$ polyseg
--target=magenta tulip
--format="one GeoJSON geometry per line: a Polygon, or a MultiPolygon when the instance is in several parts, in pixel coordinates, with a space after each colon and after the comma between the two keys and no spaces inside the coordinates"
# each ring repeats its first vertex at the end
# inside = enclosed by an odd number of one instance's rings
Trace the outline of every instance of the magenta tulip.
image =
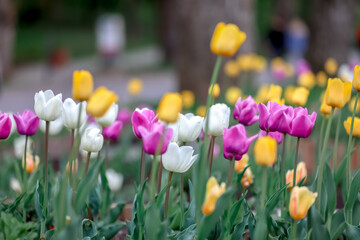
{"type": "Polygon", "coordinates": [[[169,128],[165,130],[165,125],[159,122],[152,123],[150,128],[147,128],[143,126],[139,126],[138,130],[139,130],[141,136],[143,141],[143,148],[146,153],[152,155],[160,154],[164,154],[167,150],[169,144],[171,140],[173,133],[173,129],[169,128]],[[162,151],[158,152],[157,152],[158,147],[162,151]],[[162,142],[162,146],[158,146],[161,144],[162,142]]]}
{"type": "MultiPolygon", "coordinates": [[[[278,144],[282,143],[283,139],[283,133],[279,132],[268,132],[268,136],[272,137],[272,138],[276,139],[276,140],[278,144]]],[[[260,136],[265,136],[267,135],[266,131],[260,130],[260,136]]]]}
{"type": "Polygon", "coordinates": [[[277,132],[289,134],[291,130],[291,123],[293,119],[294,115],[294,111],[293,107],[283,105],[279,110],[275,111],[269,119],[269,130],[273,132],[277,131],[277,132]]]}
{"type": "Polygon", "coordinates": [[[249,138],[247,138],[245,127],[241,124],[238,124],[228,129],[224,129],[223,140],[223,149],[224,153],[223,154],[226,159],[231,160],[235,157],[235,160],[240,160],[245,153],[247,153],[248,150],[252,141],[257,138],[258,135],[255,135],[249,138]]]}
{"type": "Polygon", "coordinates": [[[310,115],[308,115],[308,112],[306,108],[299,107],[295,109],[294,117],[292,121],[290,135],[296,137],[302,138],[306,138],[310,135],[315,123],[317,115],[315,111],[310,115]]]}
{"type": "Polygon", "coordinates": [[[271,123],[273,123],[275,122],[271,120],[274,114],[278,111],[282,109],[282,108],[279,103],[269,101],[265,107],[265,105],[261,103],[258,105],[259,113],[259,128],[265,131],[270,131],[271,123]]]}
{"type": "Polygon", "coordinates": [[[311,71],[311,68],[309,64],[306,60],[302,59],[300,59],[296,64],[296,75],[299,76],[302,74],[302,73],[311,71]]]}
{"type": "Polygon", "coordinates": [[[123,124],[124,125],[128,124],[131,120],[131,115],[132,115],[131,111],[126,108],[122,108],[124,109],[120,109],[118,112],[117,120],[121,121],[123,124]]]}
{"type": "Polygon", "coordinates": [[[117,141],[120,133],[121,133],[123,126],[123,122],[118,120],[116,120],[111,126],[107,127],[104,128],[103,132],[103,136],[105,139],[109,139],[113,141],[117,141]]]}
{"type": "Polygon", "coordinates": [[[29,110],[25,110],[22,114],[18,113],[13,115],[16,123],[18,133],[21,135],[33,136],[37,131],[39,127],[40,120],[38,116],[33,112],[29,110]]]}
{"type": "Polygon", "coordinates": [[[257,115],[257,105],[253,98],[250,96],[245,99],[241,101],[241,96],[237,101],[233,112],[233,116],[235,120],[244,125],[247,126],[251,125],[257,121],[258,121],[259,117],[257,115]]]}
{"type": "Polygon", "coordinates": [[[6,139],[10,135],[12,123],[8,113],[0,113],[0,139],[6,139]]]}
{"type": "Polygon", "coordinates": [[[154,111],[151,110],[147,108],[140,109],[136,108],[132,115],[131,120],[133,127],[134,134],[139,138],[141,139],[142,137],[140,132],[139,129],[140,126],[143,127],[149,131],[152,125],[153,124],[158,121],[154,112],[154,111]]]}

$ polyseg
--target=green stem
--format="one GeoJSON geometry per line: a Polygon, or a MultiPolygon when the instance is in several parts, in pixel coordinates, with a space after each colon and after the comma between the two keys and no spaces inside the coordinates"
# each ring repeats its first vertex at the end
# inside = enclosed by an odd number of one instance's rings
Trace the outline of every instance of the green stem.
{"type": "Polygon", "coordinates": [[[145,177],[145,153],[143,147],[143,142],[142,144],[141,151],[141,155],[140,170],[140,184],[142,185],[144,183],[145,177]]]}
{"type": "Polygon", "coordinates": [[[293,181],[293,187],[295,187],[297,185],[296,180],[297,165],[298,159],[298,154],[300,139],[298,136],[297,140],[296,151],[294,160],[293,181]]]}
{"type": "Polygon", "coordinates": [[[325,128],[326,116],[324,115],[322,115],[322,118],[320,132],[319,139],[318,154],[318,161],[317,165],[318,164],[320,160],[323,141],[324,130],[325,128]]]}
{"type": "Polygon", "coordinates": [[[181,173],[180,176],[180,199],[181,211],[180,218],[181,216],[180,221],[180,228],[181,230],[183,225],[184,211],[185,208],[184,203],[184,173],[181,173]]]}
{"type": "MultiPolygon", "coordinates": [[[[24,160],[23,177],[23,191],[26,192],[27,190],[27,174],[26,170],[27,166],[27,147],[28,139],[28,135],[26,135],[25,139],[24,156],[24,160]]],[[[25,223],[26,221],[26,209],[25,202],[24,200],[23,207],[23,219],[25,223]]]]}
{"type": "Polygon", "coordinates": [[[208,153],[209,165],[209,174],[211,175],[213,160],[213,154],[214,150],[215,138],[217,137],[213,136],[212,136],[210,141],[208,153]]]}
{"type": "Polygon", "coordinates": [[[158,165],[157,156],[155,155],[153,160],[152,163],[150,178],[150,182],[149,195],[151,200],[155,200],[155,182],[157,169],[158,165]]]}
{"type": "Polygon", "coordinates": [[[235,160],[234,157],[233,157],[229,164],[228,171],[228,182],[227,180],[228,187],[230,187],[232,182],[232,178],[234,167],[235,160]]]}
{"type": "Polygon", "coordinates": [[[89,165],[91,154],[91,152],[88,152],[87,157],[86,164],[84,172],[83,177],[85,177],[87,173],[89,165]]]}
{"type": "Polygon", "coordinates": [[[294,220],[293,224],[292,235],[292,240],[296,240],[297,238],[297,220],[294,220]]]}
{"type": "Polygon", "coordinates": [[[260,204],[261,204],[260,208],[262,211],[264,215],[265,213],[265,202],[267,187],[267,167],[265,166],[263,166],[262,177],[262,184],[261,199],[260,204]]]}
{"type": "MultiPolygon", "coordinates": [[[[281,185],[280,187],[284,186],[286,183],[285,169],[286,165],[285,166],[286,161],[285,158],[286,142],[286,138],[287,134],[285,132],[283,135],[283,144],[281,160],[280,179],[281,185]]],[[[286,194],[286,191],[283,191],[283,197],[281,201],[282,201],[281,205],[281,216],[285,215],[284,214],[284,210],[286,194]]]]}
{"type": "Polygon", "coordinates": [[[158,174],[158,182],[157,189],[157,193],[159,193],[161,189],[162,177],[163,164],[162,163],[162,155],[160,155],[160,162],[158,174]]]}
{"type": "Polygon", "coordinates": [[[328,141],[330,133],[331,124],[333,116],[334,108],[332,108],[328,121],[325,134],[324,141],[320,157],[319,161],[320,161],[319,165],[318,174],[317,187],[317,191],[319,195],[316,206],[318,210],[320,210],[321,204],[321,199],[322,195],[321,192],[323,175],[323,171],[325,163],[325,156],[328,143],[328,141]]]}
{"type": "Polygon", "coordinates": [[[171,187],[170,185],[173,173],[173,172],[170,171],[169,174],[168,180],[168,184],[167,188],[165,201],[164,214],[164,220],[166,220],[168,215],[168,207],[169,201],[170,187],[171,187]]]}
{"type": "MultiPolygon", "coordinates": [[[[49,130],[50,122],[46,120],[45,142],[44,167],[44,202],[43,206],[45,210],[44,213],[43,227],[42,230],[45,231],[45,227],[46,222],[47,218],[48,197],[48,142],[49,130]]],[[[44,237],[45,232],[44,232],[43,231],[41,236],[44,237]]]]}
{"type": "Polygon", "coordinates": [[[333,173],[335,177],[335,173],[337,165],[337,152],[338,148],[339,134],[340,124],[342,116],[342,112],[340,108],[340,114],[339,114],[337,123],[335,139],[334,145],[333,156],[333,173]]]}

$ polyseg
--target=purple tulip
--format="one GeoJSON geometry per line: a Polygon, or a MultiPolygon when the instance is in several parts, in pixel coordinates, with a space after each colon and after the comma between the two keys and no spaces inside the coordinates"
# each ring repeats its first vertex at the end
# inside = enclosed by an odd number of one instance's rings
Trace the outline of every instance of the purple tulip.
{"type": "Polygon", "coordinates": [[[134,134],[139,138],[141,139],[142,138],[139,128],[141,126],[147,129],[149,131],[152,125],[153,124],[158,121],[154,112],[155,111],[150,110],[147,108],[140,109],[136,108],[132,115],[131,120],[133,127],[134,134]]]}
{"type": "Polygon", "coordinates": [[[18,133],[21,135],[33,136],[37,131],[39,127],[40,120],[38,116],[33,112],[29,110],[25,110],[22,114],[22,115],[19,113],[13,115],[16,123],[18,133]]]}
{"type": "Polygon", "coordinates": [[[276,81],[280,82],[285,80],[286,78],[286,74],[284,70],[285,69],[279,68],[274,69],[272,70],[272,74],[276,81]]]}
{"type": "Polygon", "coordinates": [[[272,121],[273,122],[270,121],[274,114],[278,111],[282,109],[282,108],[279,103],[269,101],[265,107],[265,105],[261,103],[258,105],[259,113],[259,128],[265,131],[270,131],[270,130],[271,125],[269,124],[274,122],[272,121]]]}
{"type": "Polygon", "coordinates": [[[252,125],[254,123],[260,119],[257,115],[257,105],[253,98],[250,96],[245,99],[241,101],[241,97],[237,100],[233,113],[233,115],[234,119],[238,121],[240,123],[246,126],[252,125]]]}
{"type": "Polygon", "coordinates": [[[120,109],[118,112],[117,120],[121,121],[123,124],[124,125],[128,124],[131,120],[131,113],[132,115],[131,111],[126,108],[122,108],[124,109],[120,109]]]}
{"type": "Polygon", "coordinates": [[[123,122],[119,120],[116,120],[111,126],[107,127],[104,128],[103,132],[103,136],[105,139],[109,139],[113,141],[117,141],[120,133],[121,133],[123,126],[123,122]]]}
{"type": "Polygon", "coordinates": [[[302,138],[306,138],[310,135],[315,123],[317,115],[315,111],[310,115],[308,115],[308,112],[306,108],[299,107],[295,109],[294,117],[292,121],[290,135],[296,137],[302,138]]]}
{"type": "Polygon", "coordinates": [[[291,130],[291,123],[294,116],[294,111],[293,107],[283,105],[279,110],[275,111],[269,119],[269,130],[273,132],[277,131],[278,132],[289,134],[291,130]]]}
{"type": "Polygon", "coordinates": [[[156,155],[158,147],[159,147],[160,141],[162,141],[161,152],[157,154],[163,154],[167,151],[167,149],[169,144],[171,140],[173,133],[173,129],[169,128],[165,130],[165,125],[159,122],[156,122],[152,124],[150,128],[147,128],[143,126],[139,126],[139,128],[138,129],[142,137],[143,143],[143,148],[146,153],[150,155],[156,155]]]}
{"type": "Polygon", "coordinates": [[[9,116],[9,114],[5,113],[0,113],[0,139],[6,139],[10,135],[12,122],[9,116]]]}
{"type": "MultiPolygon", "coordinates": [[[[272,137],[272,138],[276,139],[276,140],[278,144],[282,143],[283,139],[283,133],[279,132],[268,132],[268,136],[272,137]]],[[[260,130],[260,136],[266,136],[266,134],[267,136],[266,131],[260,130]]]]}
{"type": "Polygon", "coordinates": [[[247,139],[245,127],[241,124],[238,124],[228,129],[224,129],[223,140],[223,149],[224,153],[223,154],[226,159],[231,160],[235,157],[235,160],[240,160],[245,153],[247,153],[248,150],[252,141],[257,138],[258,135],[255,135],[247,139]]]}
{"type": "Polygon", "coordinates": [[[297,76],[299,76],[303,73],[306,72],[311,71],[311,68],[309,64],[306,60],[302,59],[300,60],[296,63],[296,72],[297,76]]]}

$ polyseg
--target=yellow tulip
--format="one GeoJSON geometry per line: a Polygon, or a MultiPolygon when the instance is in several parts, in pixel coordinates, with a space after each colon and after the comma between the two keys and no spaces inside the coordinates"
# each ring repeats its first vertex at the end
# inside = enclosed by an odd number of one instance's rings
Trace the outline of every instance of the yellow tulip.
{"type": "Polygon", "coordinates": [[[226,62],[224,67],[224,71],[226,75],[226,76],[231,78],[233,77],[237,77],[239,75],[240,69],[236,61],[232,60],[230,60],[226,62]]]}
{"type": "MultiPolygon", "coordinates": [[[[307,171],[305,162],[302,162],[302,161],[298,163],[296,170],[296,185],[304,178],[305,178],[303,182],[304,183],[306,182],[307,176],[307,171]]],[[[291,190],[293,186],[293,178],[294,170],[292,169],[293,170],[288,170],[286,176],[286,184],[290,184],[288,186],[289,190],[291,190]]]]}
{"type": "Polygon", "coordinates": [[[238,55],[237,62],[238,66],[241,71],[248,72],[252,70],[253,66],[253,54],[243,54],[239,56],[238,55]]]}
{"type": "Polygon", "coordinates": [[[252,68],[254,71],[259,73],[264,71],[266,69],[267,65],[267,61],[265,57],[257,55],[255,55],[252,62],[253,64],[252,63],[252,68]]]}
{"type": "Polygon", "coordinates": [[[143,83],[141,79],[137,78],[133,78],[128,82],[127,89],[127,90],[129,94],[135,96],[137,95],[142,91],[143,87],[143,83]]]}
{"type": "Polygon", "coordinates": [[[257,164],[265,166],[270,166],[274,164],[276,162],[277,158],[277,143],[275,139],[269,136],[258,138],[255,144],[254,149],[255,160],[257,164]]]}
{"type": "Polygon", "coordinates": [[[326,104],[332,107],[338,108],[342,108],[350,99],[351,95],[351,83],[349,82],[344,83],[341,79],[337,78],[329,78],[327,88],[325,94],[325,100],[326,104]]]}
{"type": "Polygon", "coordinates": [[[91,95],[88,101],[86,108],[87,112],[93,117],[102,117],[112,105],[113,103],[117,102],[118,98],[118,97],[114,92],[109,90],[105,87],[101,86],[91,95]]]}
{"type": "MultiPolygon", "coordinates": [[[[37,168],[40,162],[40,159],[38,155],[33,156],[32,152],[28,152],[26,155],[26,171],[27,173],[31,173],[35,171],[37,168]]],[[[25,164],[24,157],[22,159],[22,168],[24,168],[24,162],[25,164]]]]}
{"type": "Polygon", "coordinates": [[[206,115],[206,106],[202,105],[200,106],[196,109],[196,115],[203,117],[207,116],[206,115]]]}
{"type": "Polygon", "coordinates": [[[300,106],[305,106],[306,103],[309,95],[309,90],[307,88],[303,87],[297,87],[294,91],[292,100],[293,104],[300,106]]]}
{"type": "Polygon", "coordinates": [[[354,69],[354,74],[352,84],[352,86],[355,90],[360,91],[360,66],[358,65],[356,65],[354,69]]]}
{"type": "MultiPolygon", "coordinates": [[[[354,108],[355,104],[355,99],[357,98],[353,97],[349,103],[349,111],[352,112],[354,108]]],[[[357,105],[355,111],[357,113],[359,113],[360,111],[360,98],[357,103],[357,105]]]]}
{"type": "Polygon", "coordinates": [[[202,211],[206,216],[211,214],[215,209],[216,203],[219,197],[225,192],[226,188],[226,187],[225,183],[221,183],[221,185],[219,185],[217,181],[214,177],[210,177],[207,183],[206,187],[206,191],[205,200],[202,206],[202,211]]]}
{"type": "Polygon", "coordinates": [[[280,105],[284,105],[285,103],[285,99],[273,98],[271,99],[269,99],[269,101],[274,102],[276,102],[280,104],[280,105]]]}
{"type": "Polygon", "coordinates": [[[313,73],[310,71],[306,71],[299,76],[298,80],[298,84],[301,86],[305,87],[309,89],[312,89],[315,85],[316,84],[315,77],[314,73],[313,73]]]}
{"type": "Polygon", "coordinates": [[[326,86],[327,78],[327,76],[325,72],[323,71],[319,71],[316,76],[316,80],[318,85],[321,87],[322,87],[326,86]]]}
{"type": "Polygon", "coordinates": [[[211,92],[211,88],[213,88],[212,90],[212,94],[213,98],[218,98],[220,94],[220,87],[218,83],[217,83],[212,87],[211,85],[209,88],[209,95],[211,92]]]}
{"type": "Polygon", "coordinates": [[[93,91],[93,78],[90,72],[85,70],[77,70],[73,72],[73,86],[72,91],[73,99],[79,101],[84,101],[88,100],[91,95],[93,91]]]}
{"type": "Polygon", "coordinates": [[[194,105],[195,101],[195,97],[194,93],[190,90],[184,90],[180,92],[182,93],[181,94],[183,106],[185,108],[190,108],[194,105]]]}
{"type": "Polygon", "coordinates": [[[158,107],[157,111],[158,117],[159,119],[168,123],[174,123],[177,121],[179,113],[182,111],[182,101],[181,97],[179,93],[166,93],[161,100],[158,107]]]}
{"type": "Polygon", "coordinates": [[[232,86],[234,87],[229,87],[226,91],[225,96],[225,100],[230,104],[234,106],[239,97],[241,97],[242,93],[242,90],[238,87],[232,86]]]}
{"type": "MultiPolygon", "coordinates": [[[[360,119],[357,117],[355,117],[354,122],[352,135],[358,137],[360,137],[360,119]]],[[[352,117],[348,117],[346,121],[344,121],[344,126],[346,131],[348,135],[350,134],[350,130],[351,126],[352,117]]]]}
{"type": "Polygon", "coordinates": [[[332,108],[331,106],[327,105],[325,101],[323,100],[320,108],[320,112],[323,114],[328,116],[329,115],[330,115],[332,108]]]}
{"type": "Polygon", "coordinates": [[[313,193],[309,191],[307,187],[296,187],[298,186],[294,187],[291,193],[289,205],[289,212],[291,217],[295,220],[299,220],[305,218],[309,209],[314,203],[316,199],[317,195],[317,193],[313,193]]]}
{"type": "Polygon", "coordinates": [[[330,75],[333,76],[337,73],[338,69],[338,65],[337,61],[333,58],[328,58],[325,63],[324,67],[326,72],[330,75]]]}
{"type": "Polygon", "coordinates": [[[229,57],[234,55],[238,50],[241,45],[242,45],[246,38],[246,34],[244,32],[240,31],[238,27],[236,25],[232,24],[226,24],[222,22],[221,22],[219,23],[218,23],[214,31],[211,41],[210,45],[211,51],[215,54],[229,57]]]}
{"type": "Polygon", "coordinates": [[[240,172],[244,171],[245,168],[248,164],[249,157],[248,154],[244,154],[241,159],[242,160],[236,161],[235,160],[235,165],[234,167],[235,171],[240,173],[240,172]]]}
{"type": "Polygon", "coordinates": [[[271,83],[269,90],[267,94],[267,98],[268,100],[273,99],[281,99],[282,91],[282,87],[278,85],[272,84],[271,83]]]}
{"type": "Polygon", "coordinates": [[[268,100],[267,96],[269,91],[269,85],[265,84],[263,85],[261,85],[256,95],[255,100],[258,103],[266,103],[268,100]]]}
{"type": "Polygon", "coordinates": [[[284,94],[285,102],[288,104],[293,104],[293,95],[296,88],[295,86],[290,85],[286,87],[285,90],[284,94]]]}
{"type": "Polygon", "coordinates": [[[248,188],[253,182],[254,177],[250,168],[250,167],[246,169],[241,179],[241,183],[243,188],[248,188]]]}

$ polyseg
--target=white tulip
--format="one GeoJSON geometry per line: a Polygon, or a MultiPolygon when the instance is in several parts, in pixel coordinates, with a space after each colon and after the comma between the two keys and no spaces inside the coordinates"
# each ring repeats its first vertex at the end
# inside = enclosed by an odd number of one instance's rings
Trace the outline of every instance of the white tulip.
{"type": "Polygon", "coordinates": [[[16,192],[19,193],[23,192],[22,191],[22,190],[21,186],[19,182],[16,178],[12,177],[10,179],[10,188],[16,192]]]}
{"type": "Polygon", "coordinates": [[[34,107],[35,112],[40,119],[42,120],[49,121],[53,121],[58,118],[61,114],[62,106],[62,94],[59,94],[55,96],[52,90],[46,90],[45,92],[41,91],[35,94],[34,98],[35,102],[34,107]]]}
{"type": "Polygon", "coordinates": [[[207,134],[213,136],[219,136],[223,135],[224,129],[229,127],[230,109],[226,104],[217,103],[219,104],[212,105],[209,110],[209,114],[208,112],[209,117],[206,117],[205,121],[204,122],[204,129],[207,134]],[[208,126],[205,125],[207,124],[208,126]]]}
{"type": "Polygon", "coordinates": [[[350,69],[349,65],[345,64],[342,64],[339,68],[338,72],[338,76],[344,81],[352,82],[353,78],[353,73],[354,73],[353,69],[350,69]]]}
{"type": "Polygon", "coordinates": [[[158,121],[164,124],[167,128],[171,128],[173,131],[173,135],[170,141],[172,142],[176,142],[178,141],[179,125],[179,121],[176,121],[178,122],[168,124],[168,123],[162,121],[158,121]]]}
{"type": "Polygon", "coordinates": [[[101,149],[103,145],[104,139],[102,135],[100,130],[96,128],[87,128],[81,139],[81,148],[86,151],[89,152],[99,152],[101,149]]]}
{"type": "Polygon", "coordinates": [[[193,156],[194,149],[190,146],[185,146],[179,147],[176,143],[172,142],[173,143],[170,143],[167,150],[165,154],[162,155],[162,162],[165,169],[171,172],[175,172],[182,173],[186,172],[190,168],[197,158],[198,154],[193,156]]]}
{"type": "MultiPolygon", "coordinates": [[[[50,122],[49,123],[49,135],[56,135],[60,133],[63,127],[63,122],[61,117],[60,117],[55,120],[50,122]]],[[[45,133],[46,129],[46,123],[43,119],[42,121],[41,119],[39,127],[41,131],[45,133]]]]}
{"type": "MultiPolygon", "coordinates": [[[[82,158],[84,161],[85,162],[87,158],[89,152],[86,151],[81,148],[81,145],[80,148],[80,152],[82,156],[82,158]]],[[[91,152],[90,157],[90,159],[97,159],[98,157],[98,152],[91,152]]]]}
{"type": "Polygon", "coordinates": [[[179,140],[183,142],[190,142],[194,141],[199,137],[203,124],[203,118],[199,116],[195,116],[191,113],[185,114],[187,115],[180,114],[179,119],[179,140]]]}
{"type": "Polygon", "coordinates": [[[123,184],[123,182],[124,178],[122,174],[116,172],[115,170],[111,169],[107,169],[105,174],[108,182],[109,187],[111,190],[111,191],[115,192],[120,190],[123,184]]]}
{"type": "MultiPolygon", "coordinates": [[[[26,136],[21,136],[15,139],[13,144],[14,148],[14,153],[17,158],[22,159],[24,155],[25,141],[26,136]]],[[[32,141],[30,137],[28,138],[27,147],[27,152],[31,152],[32,151],[31,146],[32,148],[32,141]]]]}
{"type": "MultiPolygon", "coordinates": [[[[62,108],[62,118],[64,126],[70,129],[74,129],[77,128],[79,114],[80,108],[80,103],[76,104],[74,100],[70,98],[67,98],[64,102],[62,108]]],[[[82,126],[86,119],[86,102],[83,102],[80,117],[80,126],[82,126]]]]}
{"type": "Polygon", "coordinates": [[[13,116],[13,113],[9,113],[9,117],[10,117],[12,123],[11,127],[10,136],[15,132],[17,131],[17,126],[13,116]]]}
{"type": "Polygon", "coordinates": [[[107,127],[112,125],[115,121],[118,115],[118,104],[114,103],[107,111],[102,117],[96,118],[96,122],[103,127],[107,127]]]}

